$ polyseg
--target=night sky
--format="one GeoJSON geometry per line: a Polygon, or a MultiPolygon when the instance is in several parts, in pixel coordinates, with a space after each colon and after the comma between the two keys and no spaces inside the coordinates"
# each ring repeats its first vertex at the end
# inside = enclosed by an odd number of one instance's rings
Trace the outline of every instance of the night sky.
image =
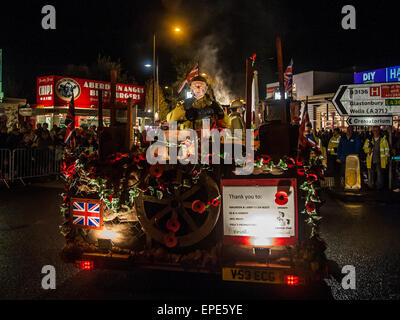
{"type": "Polygon", "coordinates": [[[190,0],[102,1],[81,0],[57,1],[1,1],[0,18],[0,46],[3,50],[3,75],[5,79],[5,90],[7,95],[7,78],[19,84],[22,97],[35,98],[35,80],[37,76],[49,74],[60,74],[67,65],[87,65],[95,61],[99,53],[121,60],[123,67],[141,83],[153,75],[142,66],[152,59],[152,44],[153,32],[157,32],[157,45],[160,69],[160,82],[166,85],[176,81],[176,73],[172,63],[173,57],[190,57],[202,50],[204,62],[208,59],[204,49],[211,48],[210,56],[215,60],[212,68],[218,69],[225,81],[225,85],[236,95],[244,93],[244,83],[245,59],[256,52],[260,91],[266,84],[277,80],[276,67],[275,38],[278,34],[282,38],[284,62],[286,66],[293,57],[295,74],[310,70],[331,71],[361,71],[400,64],[400,38],[398,34],[398,15],[395,10],[395,1],[276,1],[267,1],[190,0]],[[48,3],[54,5],[57,11],[57,30],[43,30],[41,26],[41,8],[48,3]],[[357,12],[357,30],[343,30],[341,26],[341,8],[347,4],[355,5],[357,12]],[[178,38],[171,31],[177,24],[183,29],[182,35],[178,38]]]}

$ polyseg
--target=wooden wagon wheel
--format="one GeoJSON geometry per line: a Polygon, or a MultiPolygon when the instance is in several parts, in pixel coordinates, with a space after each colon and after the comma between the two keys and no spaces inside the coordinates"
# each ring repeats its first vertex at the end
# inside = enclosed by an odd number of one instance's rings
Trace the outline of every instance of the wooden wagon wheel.
{"type": "Polygon", "coordinates": [[[211,206],[202,214],[197,213],[192,210],[192,202],[199,196],[204,199],[207,198],[211,200],[220,196],[219,190],[218,186],[212,178],[205,174],[201,174],[198,183],[189,189],[183,187],[181,182],[182,178],[182,171],[177,168],[177,179],[180,186],[176,188],[174,194],[167,198],[159,199],[153,196],[149,196],[142,193],[136,198],[135,203],[138,218],[147,237],[164,244],[165,238],[170,232],[164,228],[166,220],[170,218],[177,219],[183,227],[175,234],[178,241],[177,247],[187,247],[198,243],[211,233],[215,226],[218,220],[220,212],[220,204],[217,206],[211,206]],[[158,207],[157,210],[152,211],[146,208],[149,204],[158,207]],[[161,221],[165,223],[158,223],[161,221]]]}

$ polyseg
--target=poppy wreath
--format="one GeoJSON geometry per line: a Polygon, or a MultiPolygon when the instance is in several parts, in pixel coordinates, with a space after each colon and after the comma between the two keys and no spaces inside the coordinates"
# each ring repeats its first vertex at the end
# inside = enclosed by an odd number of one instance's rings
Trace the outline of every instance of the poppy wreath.
{"type": "Polygon", "coordinates": [[[300,154],[296,157],[297,173],[300,180],[304,180],[300,187],[300,189],[306,193],[305,200],[305,207],[302,213],[305,214],[307,223],[311,228],[311,238],[315,237],[319,239],[319,228],[321,217],[319,212],[322,202],[318,195],[317,188],[318,190],[318,182],[320,179],[324,179],[323,170],[323,166],[320,159],[305,159],[299,155],[304,153],[305,150],[300,150],[300,154]]]}

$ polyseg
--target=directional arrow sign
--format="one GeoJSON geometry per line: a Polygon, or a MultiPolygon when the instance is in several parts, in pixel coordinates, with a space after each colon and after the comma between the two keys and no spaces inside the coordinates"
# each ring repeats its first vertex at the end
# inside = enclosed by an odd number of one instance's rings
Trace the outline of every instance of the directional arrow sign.
{"type": "Polygon", "coordinates": [[[392,116],[379,116],[381,117],[374,116],[370,117],[360,116],[350,116],[347,120],[347,124],[351,126],[392,126],[393,124],[393,120],[392,116]]]}
{"type": "Polygon", "coordinates": [[[340,86],[332,101],[338,112],[342,116],[385,116],[400,115],[400,84],[384,83],[375,83],[373,84],[360,84],[344,85],[340,86]]]}

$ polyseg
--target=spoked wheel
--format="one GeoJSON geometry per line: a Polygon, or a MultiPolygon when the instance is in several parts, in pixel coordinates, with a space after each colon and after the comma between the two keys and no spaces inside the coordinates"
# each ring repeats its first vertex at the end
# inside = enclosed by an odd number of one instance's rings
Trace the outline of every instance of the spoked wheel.
{"type": "Polygon", "coordinates": [[[169,247],[187,247],[198,243],[210,234],[214,228],[218,220],[220,213],[220,202],[215,206],[211,205],[202,213],[196,212],[192,210],[193,201],[200,200],[205,204],[220,196],[219,190],[218,186],[212,178],[206,174],[202,173],[197,183],[189,188],[182,186],[182,177],[183,173],[181,169],[176,169],[176,178],[177,186],[171,195],[161,199],[141,193],[136,199],[135,204],[138,217],[147,238],[147,243],[152,242],[149,240],[155,240],[169,247]]]}

